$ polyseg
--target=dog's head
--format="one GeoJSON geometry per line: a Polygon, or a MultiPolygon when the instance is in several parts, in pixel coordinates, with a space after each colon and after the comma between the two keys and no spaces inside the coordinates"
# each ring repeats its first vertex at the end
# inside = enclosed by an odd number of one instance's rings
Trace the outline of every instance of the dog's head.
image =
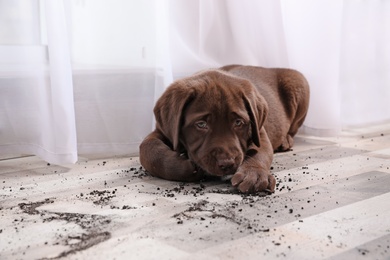
{"type": "Polygon", "coordinates": [[[264,99],[250,82],[217,70],[210,70],[175,82],[168,88],[157,102],[154,111],[157,123],[156,127],[167,139],[167,143],[174,150],[180,152],[185,151],[190,159],[197,165],[209,174],[219,176],[234,174],[243,161],[250,144],[260,146],[260,130],[266,117],[268,109],[267,104],[264,99]]]}

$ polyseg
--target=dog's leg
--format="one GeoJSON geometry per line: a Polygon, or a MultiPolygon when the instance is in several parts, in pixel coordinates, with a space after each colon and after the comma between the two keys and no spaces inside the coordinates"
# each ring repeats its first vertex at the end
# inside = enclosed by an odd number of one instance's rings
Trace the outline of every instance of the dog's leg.
{"type": "Polygon", "coordinates": [[[197,169],[195,165],[187,158],[174,151],[164,142],[164,136],[156,130],[144,139],[140,146],[140,161],[144,168],[153,176],[162,178],[167,180],[180,181],[196,181],[202,179],[203,175],[202,171],[197,169]]]}
{"type": "Polygon", "coordinates": [[[306,98],[298,104],[298,106],[295,110],[296,110],[295,114],[287,134],[281,145],[280,145],[276,151],[277,152],[282,152],[291,150],[293,146],[294,142],[293,138],[296,134],[303,123],[305,119],[307,113],[308,103],[308,93],[306,98]]]}
{"type": "Polygon", "coordinates": [[[293,137],[288,133],[285,138],[282,142],[282,144],[277,148],[278,149],[274,151],[276,152],[281,152],[290,151],[294,143],[293,137]]]}
{"type": "Polygon", "coordinates": [[[265,191],[274,192],[276,183],[275,177],[270,174],[270,168],[273,158],[273,150],[272,145],[263,127],[260,132],[260,147],[253,145],[249,147],[247,155],[244,161],[237,171],[233,176],[231,180],[232,185],[238,188],[241,192],[246,193],[252,193],[261,191],[265,191]]]}
{"type": "Polygon", "coordinates": [[[286,137],[278,151],[286,151],[290,149],[293,145],[293,138],[297,133],[299,128],[303,123],[305,119],[308,109],[310,96],[310,91],[308,83],[304,76],[299,72],[292,70],[281,69],[279,72],[279,84],[278,88],[280,96],[283,101],[287,115],[291,123],[286,137]]]}

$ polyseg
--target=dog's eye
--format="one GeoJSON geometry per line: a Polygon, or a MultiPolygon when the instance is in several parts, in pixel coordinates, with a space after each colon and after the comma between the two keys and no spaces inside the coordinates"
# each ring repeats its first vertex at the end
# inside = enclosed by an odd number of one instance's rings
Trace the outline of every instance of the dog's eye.
{"type": "Polygon", "coordinates": [[[207,122],[205,121],[197,121],[195,124],[198,128],[205,129],[207,128],[207,122]]]}
{"type": "Polygon", "coordinates": [[[236,119],[234,123],[235,126],[238,127],[239,127],[245,124],[245,122],[241,119],[236,119]]]}

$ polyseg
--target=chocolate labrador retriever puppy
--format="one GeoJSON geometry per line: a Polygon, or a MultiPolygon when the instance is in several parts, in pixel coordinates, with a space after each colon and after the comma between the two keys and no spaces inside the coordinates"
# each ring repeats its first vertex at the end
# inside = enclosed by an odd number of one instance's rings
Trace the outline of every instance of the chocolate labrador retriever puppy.
{"type": "Polygon", "coordinates": [[[285,69],[270,69],[259,67],[231,65],[214,70],[207,70],[177,81],[167,88],[155,105],[154,112],[156,119],[156,129],[146,137],[140,146],[140,160],[145,169],[154,176],[169,180],[182,181],[197,181],[207,175],[221,176],[232,175],[231,182],[240,191],[244,193],[251,193],[261,191],[275,192],[275,178],[271,175],[270,170],[274,151],[288,151],[293,145],[293,138],[304,121],[309,106],[309,86],[303,75],[295,70],[285,69]]]}

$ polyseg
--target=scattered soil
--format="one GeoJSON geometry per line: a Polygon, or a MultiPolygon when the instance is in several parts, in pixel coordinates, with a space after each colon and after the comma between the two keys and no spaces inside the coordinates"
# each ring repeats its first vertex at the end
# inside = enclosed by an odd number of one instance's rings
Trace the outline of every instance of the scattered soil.
{"type": "MultiPolygon", "coordinates": [[[[262,192],[255,194],[243,194],[231,185],[230,180],[212,177],[208,177],[198,183],[182,183],[178,182],[177,185],[169,189],[157,188],[156,192],[146,192],[141,188],[137,189],[139,193],[148,193],[156,198],[163,197],[175,199],[180,196],[184,196],[199,197],[196,202],[188,204],[188,208],[172,216],[178,225],[184,225],[190,221],[200,221],[207,226],[220,223],[216,219],[222,219],[236,226],[238,231],[233,231],[247,234],[250,233],[269,232],[270,228],[268,227],[258,219],[250,219],[245,216],[244,208],[254,207],[259,201],[261,204],[264,199],[270,193],[262,192]],[[211,194],[222,194],[235,196],[227,201],[219,203],[211,202],[208,196],[211,194]]],[[[111,238],[110,227],[112,226],[110,217],[98,215],[89,214],[54,212],[46,210],[39,210],[39,207],[48,204],[54,203],[56,198],[48,198],[42,201],[23,203],[18,204],[23,213],[31,215],[40,215],[44,223],[49,223],[53,221],[63,221],[77,225],[82,229],[82,233],[74,234],[70,234],[66,236],[57,236],[56,240],[52,241],[53,245],[64,245],[67,249],[50,259],[62,258],[90,248],[111,238]]],[[[118,189],[108,188],[111,183],[112,179],[104,180],[105,189],[101,190],[94,190],[77,194],[76,198],[82,200],[91,202],[102,207],[108,206],[112,209],[125,210],[132,210],[138,208],[131,205],[115,205],[112,201],[118,195],[118,189]]],[[[141,167],[135,167],[120,171],[113,174],[121,175],[129,177],[128,182],[137,179],[147,178],[150,175],[141,167]]],[[[290,189],[286,186],[286,180],[277,179],[277,190],[290,189]]],[[[99,165],[104,166],[108,163],[104,161],[99,165]]],[[[156,206],[155,201],[149,206],[156,206]]]]}
{"type": "Polygon", "coordinates": [[[185,221],[192,220],[190,221],[197,220],[204,221],[208,220],[209,225],[213,224],[212,220],[220,218],[235,224],[241,233],[247,232],[251,233],[268,232],[271,230],[270,229],[259,224],[260,223],[242,216],[244,214],[241,214],[242,210],[237,208],[240,204],[249,202],[243,201],[242,203],[234,202],[228,202],[224,205],[217,203],[211,203],[206,200],[200,200],[199,202],[193,203],[185,210],[172,216],[172,217],[176,219],[178,225],[184,224],[185,221]],[[202,213],[200,218],[198,213],[202,213]]]}
{"type": "Polygon", "coordinates": [[[22,203],[18,204],[21,210],[23,210],[23,212],[30,215],[34,215],[39,214],[39,211],[35,209],[45,204],[54,203],[54,200],[47,198],[44,201],[27,203],[22,203]]]}
{"type": "Polygon", "coordinates": [[[107,240],[111,237],[111,233],[105,230],[111,222],[109,218],[104,216],[88,214],[71,213],[53,212],[42,210],[38,210],[37,208],[45,204],[54,203],[54,200],[48,198],[43,201],[24,203],[19,203],[19,208],[25,213],[31,215],[41,215],[43,218],[43,222],[64,221],[78,225],[83,229],[83,233],[80,235],[69,235],[66,237],[58,236],[59,241],[55,241],[54,244],[61,244],[69,247],[69,249],[62,252],[56,257],[44,259],[58,259],[80,251],[82,251],[107,240]]]}
{"type": "Polygon", "coordinates": [[[94,200],[93,203],[97,205],[103,205],[101,206],[108,205],[108,204],[112,198],[116,197],[116,193],[117,189],[116,189],[112,191],[106,190],[98,191],[100,190],[95,190],[89,193],[89,194],[92,198],[94,200]]]}
{"type": "Polygon", "coordinates": [[[65,240],[65,243],[70,243],[67,241],[72,240],[77,240],[80,242],[70,244],[70,250],[63,252],[57,257],[54,259],[57,259],[62,258],[80,251],[87,249],[91,247],[107,240],[111,237],[111,234],[108,232],[94,233],[92,232],[87,234],[83,234],[80,236],[68,236],[68,240],[65,240]]]}
{"type": "Polygon", "coordinates": [[[132,172],[133,174],[132,178],[142,178],[150,175],[144,170],[145,169],[141,166],[140,166],[137,168],[133,167],[128,170],[127,172],[132,172]]]}

